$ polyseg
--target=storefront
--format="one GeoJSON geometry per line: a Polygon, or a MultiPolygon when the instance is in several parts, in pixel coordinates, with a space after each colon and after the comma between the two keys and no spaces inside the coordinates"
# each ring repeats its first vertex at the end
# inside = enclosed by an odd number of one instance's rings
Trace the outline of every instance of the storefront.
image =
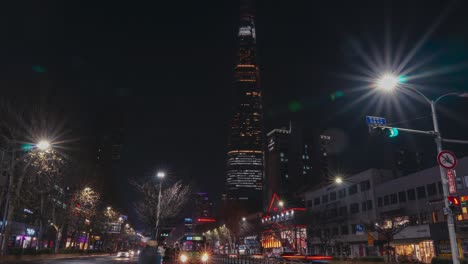
{"type": "Polygon", "coordinates": [[[431,263],[432,258],[436,256],[435,244],[433,239],[431,236],[431,230],[430,225],[426,224],[427,225],[408,226],[395,236],[395,240],[391,244],[394,248],[395,253],[396,257],[400,260],[404,259],[413,260],[418,260],[425,263],[431,263]]]}
{"type": "Polygon", "coordinates": [[[264,229],[262,233],[262,246],[267,253],[276,254],[280,254],[286,252],[305,255],[307,246],[306,239],[307,237],[306,226],[304,222],[304,216],[306,212],[306,208],[287,208],[287,206],[283,205],[278,196],[274,194],[270,202],[270,205],[268,210],[262,218],[261,222],[264,229]]]}
{"type": "Polygon", "coordinates": [[[24,223],[12,222],[11,231],[11,235],[6,245],[10,248],[35,248],[37,245],[37,228],[33,226],[24,223]]]}
{"type": "Polygon", "coordinates": [[[435,257],[434,242],[431,240],[423,240],[425,241],[413,242],[406,242],[401,241],[400,244],[394,243],[395,252],[399,259],[405,258],[412,259],[417,259],[425,263],[430,263],[433,257],[435,257]]]}

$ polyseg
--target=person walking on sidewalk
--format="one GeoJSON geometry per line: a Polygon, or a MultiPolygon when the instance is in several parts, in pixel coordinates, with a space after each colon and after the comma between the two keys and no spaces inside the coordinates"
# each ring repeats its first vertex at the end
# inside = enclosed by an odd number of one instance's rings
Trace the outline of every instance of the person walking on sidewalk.
{"type": "Polygon", "coordinates": [[[158,250],[158,245],[157,241],[153,240],[149,240],[146,246],[143,250],[139,255],[138,262],[138,264],[162,264],[161,261],[161,256],[158,250]]]}

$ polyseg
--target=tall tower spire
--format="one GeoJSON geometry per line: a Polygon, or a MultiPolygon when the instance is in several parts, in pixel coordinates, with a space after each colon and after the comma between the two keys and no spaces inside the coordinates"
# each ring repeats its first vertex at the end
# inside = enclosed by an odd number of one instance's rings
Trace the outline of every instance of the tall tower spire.
{"type": "Polygon", "coordinates": [[[234,75],[233,86],[235,97],[235,102],[234,109],[231,121],[231,128],[229,140],[229,147],[227,155],[227,173],[226,182],[229,199],[244,203],[244,208],[250,211],[260,210],[262,205],[262,195],[264,172],[264,155],[262,123],[263,116],[262,105],[262,94],[259,85],[259,73],[257,65],[256,50],[256,34],[255,30],[253,1],[241,1],[241,12],[238,39],[239,48],[237,62],[234,68],[234,75]]]}

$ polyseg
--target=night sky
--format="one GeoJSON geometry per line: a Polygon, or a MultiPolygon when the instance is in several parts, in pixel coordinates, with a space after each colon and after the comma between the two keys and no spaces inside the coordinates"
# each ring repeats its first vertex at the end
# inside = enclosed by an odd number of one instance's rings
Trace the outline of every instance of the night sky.
{"type": "MultiPolygon", "coordinates": [[[[232,69],[235,62],[237,25],[239,16],[238,1],[208,1],[64,1],[58,4],[46,1],[33,1],[29,4],[15,3],[2,9],[0,19],[0,89],[7,99],[40,106],[52,115],[61,116],[71,131],[70,135],[84,144],[74,150],[93,149],[89,139],[118,127],[124,130],[121,168],[114,177],[121,195],[116,203],[129,208],[132,196],[126,192],[126,178],[151,176],[159,168],[166,170],[171,178],[180,178],[196,181],[199,190],[208,191],[216,198],[224,188],[224,163],[230,114],[232,69]]],[[[393,142],[370,138],[364,120],[365,115],[386,115],[392,122],[413,120],[399,125],[430,130],[429,110],[425,105],[402,94],[393,95],[403,103],[396,108],[395,101],[379,98],[388,105],[379,108],[377,95],[358,101],[369,90],[363,88],[367,83],[354,77],[366,76],[364,69],[377,70],[363,59],[362,50],[372,58],[384,57],[386,43],[392,43],[392,51],[401,50],[401,62],[414,47],[419,47],[407,66],[418,66],[407,75],[428,73],[426,77],[413,80],[425,92],[431,95],[447,91],[468,89],[468,4],[464,1],[257,1],[257,30],[261,85],[264,92],[265,120],[266,130],[286,125],[291,118],[304,125],[306,137],[312,138],[324,131],[332,131],[338,140],[334,148],[339,154],[342,171],[352,172],[384,164],[382,155],[370,155],[392,150],[392,146],[408,145],[411,149],[428,151],[428,165],[434,164],[432,139],[402,136],[393,142]]],[[[440,117],[443,134],[455,138],[467,139],[468,101],[447,98],[441,105],[446,107],[440,117]]],[[[460,154],[468,149],[458,147],[460,154]]]]}

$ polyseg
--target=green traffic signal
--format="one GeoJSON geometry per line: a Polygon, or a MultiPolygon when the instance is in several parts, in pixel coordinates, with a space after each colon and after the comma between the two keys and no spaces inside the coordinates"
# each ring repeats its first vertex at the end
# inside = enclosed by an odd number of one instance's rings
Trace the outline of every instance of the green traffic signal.
{"type": "Polygon", "coordinates": [[[399,133],[398,129],[394,128],[389,128],[388,131],[388,136],[391,138],[397,137],[399,134],[399,133]]]}
{"type": "Polygon", "coordinates": [[[396,128],[389,127],[373,126],[369,126],[369,133],[373,135],[382,135],[386,136],[390,138],[394,138],[398,136],[399,134],[399,130],[396,128]]]}
{"type": "Polygon", "coordinates": [[[24,152],[28,152],[32,150],[34,147],[34,145],[32,144],[23,144],[22,143],[21,148],[24,152]]]}

